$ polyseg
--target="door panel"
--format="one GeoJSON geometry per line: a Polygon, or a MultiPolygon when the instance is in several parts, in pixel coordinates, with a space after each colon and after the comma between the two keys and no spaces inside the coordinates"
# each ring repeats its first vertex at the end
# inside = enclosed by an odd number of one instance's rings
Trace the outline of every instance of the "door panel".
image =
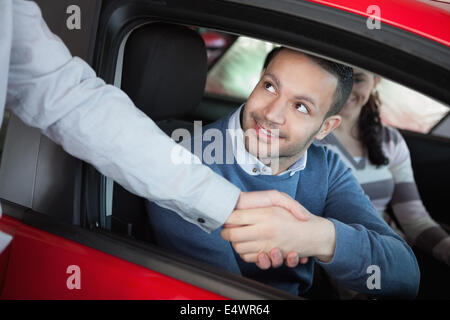
{"type": "Polygon", "coordinates": [[[14,235],[13,240],[9,246],[5,255],[0,255],[0,263],[8,259],[7,267],[4,271],[4,284],[0,294],[0,299],[224,299],[218,295],[161,274],[72,241],[26,225],[15,219],[4,215],[0,220],[0,230],[14,235]],[[69,266],[79,266],[79,282],[76,278],[76,271],[68,270],[69,266]],[[79,283],[80,289],[72,287],[79,283]]]}
{"type": "Polygon", "coordinates": [[[450,210],[446,200],[448,199],[450,182],[450,139],[420,134],[407,131],[401,131],[402,136],[404,137],[410,150],[413,170],[417,185],[424,204],[430,214],[437,222],[444,223],[450,226],[450,210]]]}

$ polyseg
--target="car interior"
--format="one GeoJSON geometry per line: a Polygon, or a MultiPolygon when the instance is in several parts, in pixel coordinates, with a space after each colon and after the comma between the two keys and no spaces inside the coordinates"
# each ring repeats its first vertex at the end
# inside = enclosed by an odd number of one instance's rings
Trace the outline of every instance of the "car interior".
{"type": "MultiPolygon", "coordinates": [[[[154,120],[164,132],[170,136],[173,130],[178,128],[193,129],[193,123],[184,120],[186,115],[192,114],[202,98],[207,73],[206,50],[203,41],[198,33],[186,27],[161,23],[151,23],[133,31],[127,40],[123,56],[122,88],[145,114],[154,120]]],[[[130,230],[132,235],[138,238],[150,238],[149,231],[144,229],[145,223],[145,212],[144,201],[123,189],[119,184],[114,184],[111,223],[112,230],[130,230]]]]}
{"type": "MultiPolygon", "coordinates": [[[[243,101],[234,98],[217,96],[205,93],[205,85],[208,71],[214,63],[207,64],[207,49],[204,41],[196,28],[168,23],[156,22],[145,24],[133,30],[126,40],[121,54],[123,58],[120,86],[144,113],[153,119],[164,132],[170,136],[175,129],[183,128],[193,132],[193,120],[201,120],[206,124],[218,119],[240,106],[243,101]]],[[[444,190],[430,182],[431,177],[440,174],[444,177],[449,177],[449,168],[442,159],[442,156],[450,161],[450,151],[448,147],[448,139],[421,135],[411,132],[402,131],[411,151],[416,178],[425,204],[431,212],[445,212],[441,201],[435,201],[443,196],[444,190]],[[429,149],[431,156],[424,156],[423,149],[429,149]],[[433,157],[433,153],[440,156],[433,157]]],[[[152,244],[154,241],[146,217],[145,200],[129,192],[114,182],[107,192],[111,193],[112,203],[111,212],[105,217],[107,230],[152,244]]],[[[314,284],[307,296],[313,298],[337,299],[338,295],[324,271],[316,267],[314,284]]],[[[422,268],[427,270],[427,280],[422,282],[422,291],[426,294],[427,290],[436,290],[430,275],[445,272],[445,268],[425,257],[421,252],[417,252],[422,268]]],[[[443,215],[435,218],[447,227],[449,223],[448,216],[443,215]]]]}

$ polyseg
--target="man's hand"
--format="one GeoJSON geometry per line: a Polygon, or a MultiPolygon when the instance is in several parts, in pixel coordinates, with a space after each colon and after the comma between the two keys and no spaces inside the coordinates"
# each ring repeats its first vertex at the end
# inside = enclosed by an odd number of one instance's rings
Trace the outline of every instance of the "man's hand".
{"type": "MultiPolygon", "coordinates": [[[[304,221],[308,220],[308,215],[309,214],[305,213],[305,208],[298,203],[295,199],[291,198],[288,194],[274,190],[269,190],[265,191],[241,192],[241,193],[235,208],[237,210],[251,209],[271,207],[279,207],[283,208],[288,211],[292,214],[298,219],[304,221]]],[[[226,224],[231,223],[227,219],[226,224]]]]}
{"type": "Polygon", "coordinates": [[[261,269],[265,270],[271,267],[275,268],[280,267],[285,260],[285,265],[291,268],[297,267],[298,263],[305,264],[308,262],[308,258],[304,257],[300,258],[296,252],[289,252],[284,260],[280,248],[274,248],[270,251],[269,255],[263,252],[258,254],[257,259],[256,265],[261,269]]]}
{"type": "Polygon", "coordinates": [[[326,262],[330,261],[334,255],[335,245],[335,231],[334,226],[331,221],[311,214],[306,209],[302,207],[302,213],[309,220],[305,221],[301,221],[297,219],[289,212],[279,207],[272,207],[268,208],[239,210],[234,211],[228,220],[229,224],[233,225],[232,229],[225,226],[221,234],[224,239],[232,242],[233,247],[245,262],[258,262],[258,257],[259,253],[264,252],[268,253],[274,248],[280,248],[283,257],[286,257],[289,252],[296,252],[302,258],[314,256],[320,260],[326,262]]]}
{"type": "MultiPolygon", "coordinates": [[[[307,221],[308,215],[304,213],[304,208],[295,200],[285,193],[274,190],[269,190],[267,191],[243,192],[242,191],[235,209],[237,210],[241,209],[253,209],[274,206],[278,206],[287,210],[300,220],[303,221],[307,221]]],[[[286,265],[290,267],[296,267],[299,262],[303,264],[307,263],[308,259],[307,257],[300,258],[296,252],[289,252],[285,260],[279,248],[273,248],[270,253],[270,258],[266,253],[262,252],[258,255],[258,260],[255,264],[261,269],[268,269],[272,267],[276,268],[282,265],[284,260],[286,265]]],[[[227,220],[224,227],[234,227],[229,224],[227,220]]]]}

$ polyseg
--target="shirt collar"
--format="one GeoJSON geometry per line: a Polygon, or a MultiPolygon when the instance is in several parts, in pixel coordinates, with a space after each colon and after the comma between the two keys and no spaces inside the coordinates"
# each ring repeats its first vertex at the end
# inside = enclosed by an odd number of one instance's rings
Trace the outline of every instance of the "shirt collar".
{"type": "MultiPolygon", "coordinates": [[[[245,104],[242,104],[237,111],[234,112],[229,119],[227,132],[231,137],[233,154],[237,162],[244,171],[250,175],[272,175],[272,169],[264,164],[259,159],[248,152],[245,147],[244,140],[244,136],[240,121],[240,114],[245,104]]],[[[302,156],[290,167],[285,171],[278,175],[283,175],[288,173],[292,176],[298,171],[302,170],[306,167],[307,157],[307,149],[302,156]]]]}

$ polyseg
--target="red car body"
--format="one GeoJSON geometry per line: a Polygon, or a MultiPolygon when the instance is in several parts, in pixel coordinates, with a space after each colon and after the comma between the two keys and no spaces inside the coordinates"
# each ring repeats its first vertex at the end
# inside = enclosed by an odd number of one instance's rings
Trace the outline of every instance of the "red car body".
{"type": "Polygon", "coordinates": [[[376,4],[380,9],[380,14],[379,18],[382,22],[410,32],[440,43],[450,47],[450,29],[447,27],[450,19],[450,7],[448,3],[440,2],[441,6],[439,6],[439,1],[394,0],[373,1],[369,0],[347,0],[337,1],[315,0],[307,0],[316,3],[368,17],[372,16],[373,12],[367,9],[376,4]]]}
{"type": "Polygon", "coordinates": [[[1,292],[0,299],[127,299],[202,299],[206,300],[225,299],[219,295],[196,287],[102,252],[41,230],[25,225],[18,220],[4,215],[0,221],[0,229],[14,237],[12,242],[0,256],[0,284],[1,292]],[[80,269],[80,289],[69,289],[67,283],[72,273],[67,271],[70,265],[77,265],[80,269]]]}

